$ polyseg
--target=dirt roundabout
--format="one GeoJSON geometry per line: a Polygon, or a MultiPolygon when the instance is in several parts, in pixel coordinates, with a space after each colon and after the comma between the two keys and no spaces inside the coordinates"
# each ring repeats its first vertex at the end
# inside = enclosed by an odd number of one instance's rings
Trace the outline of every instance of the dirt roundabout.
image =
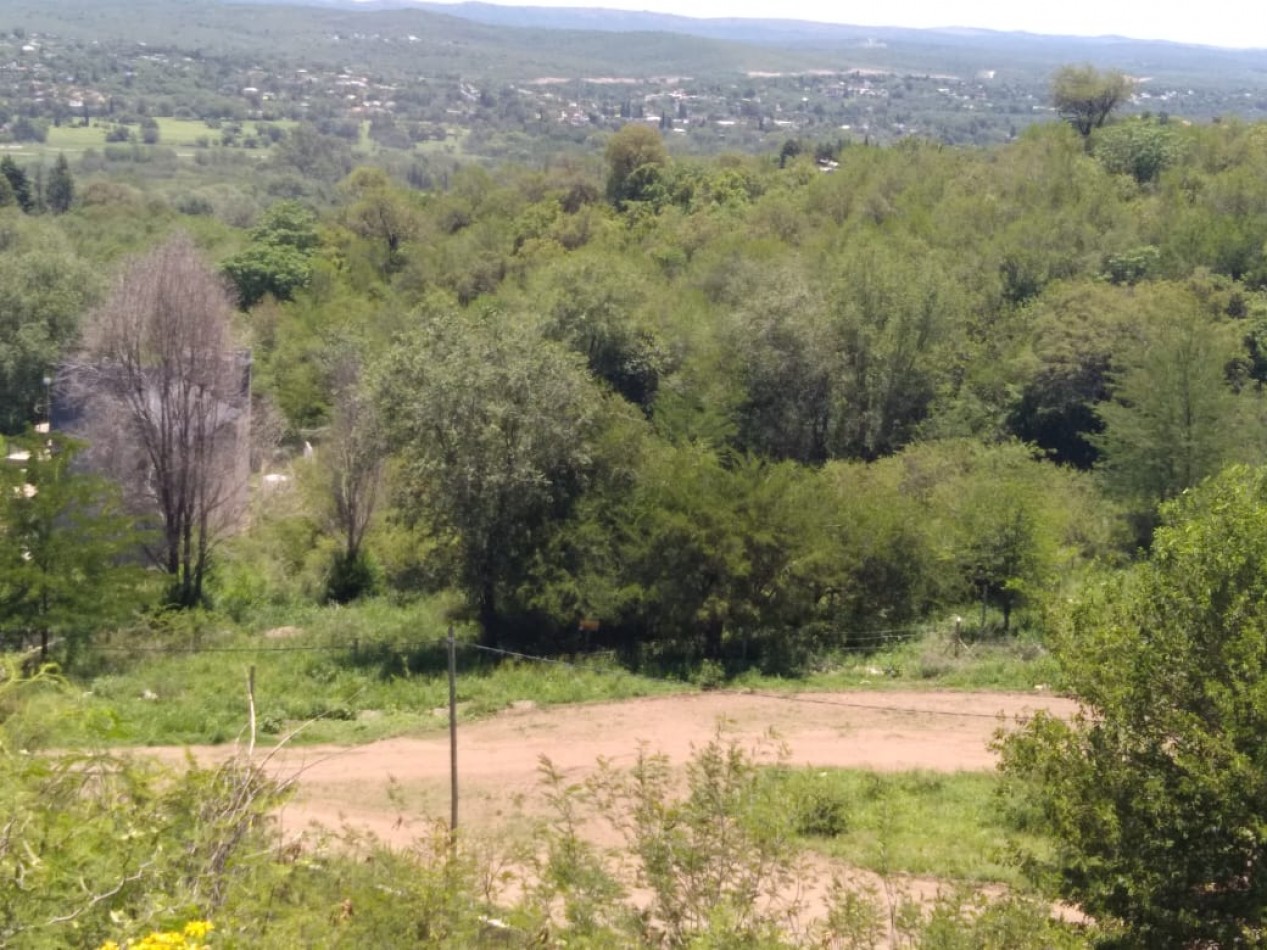
{"type": "MultiPolygon", "coordinates": [[[[460,725],[458,747],[461,825],[490,833],[516,830],[545,812],[538,765],[545,755],[570,782],[581,779],[602,758],[618,766],[633,762],[641,746],[680,764],[717,733],[753,744],[772,731],[787,748],[790,764],[896,770],[918,769],[945,771],[990,769],[996,761],[988,746],[998,727],[1040,709],[1062,717],[1076,712],[1075,702],[1042,694],[943,692],[855,692],[784,694],[725,691],[547,708],[520,702],[492,719],[460,725]]],[[[271,767],[296,781],[297,791],[282,817],[291,833],[315,825],[333,829],[348,827],[370,831],[393,845],[408,844],[436,820],[449,815],[449,748],[447,731],[430,737],[390,739],[359,746],[291,746],[272,756],[271,767]]],[[[203,762],[231,753],[227,746],[190,750],[203,762]]],[[[185,750],[149,750],[169,762],[184,757],[185,750]]]]}
{"type": "MultiPolygon", "coordinates": [[[[677,767],[716,735],[769,750],[771,733],[781,744],[791,765],[947,772],[991,769],[996,760],[988,745],[996,732],[1041,709],[1062,718],[1076,713],[1077,703],[1042,693],[864,691],[790,694],[720,691],[541,709],[529,702],[517,702],[494,718],[459,725],[460,826],[476,836],[497,842],[528,841],[549,811],[539,769],[546,755],[568,783],[581,781],[603,759],[617,767],[633,764],[641,748],[664,755],[677,767]]],[[[449,817],[449,746],[447,729],[427,737],[390,739],[357,746],[295,746],[255,752],[277,776],[295,782],[295,793],[280,816],[284,833],[293,837],[316,831],[370,833],[392,847],[408,847],[432,832],[449,817]]],[[[820,921],[829,904],[827,885],[833,878],[893,901],[894,895],[928,905],[946,891],[946,881],[909,875],[883,877],[813,853],[804,854],[794,885],[797,927],[808,928],[820,921]]],[[[176,765],[191,754],[203,764],[225,759],[241,751],[232,746],[145,749],[146,753],[176,765]]],[[[601,847],[620,843],[607,822],[588,821],[580,832],[601,847]]],[[[1083,919],[1075,908],[1052,904],[1051,914],[1071,920],[1083,919]]],[[[990,884],[975,889],[996,897],[1004,888],[990,884]]],[[[877,946],[899,944],[891,928],[877,946]]],[[[637,904],[647,898],[635,888],[630,899],[637,904]]],[[[499,897],[513,900],[515,884],[499,897]]]]}

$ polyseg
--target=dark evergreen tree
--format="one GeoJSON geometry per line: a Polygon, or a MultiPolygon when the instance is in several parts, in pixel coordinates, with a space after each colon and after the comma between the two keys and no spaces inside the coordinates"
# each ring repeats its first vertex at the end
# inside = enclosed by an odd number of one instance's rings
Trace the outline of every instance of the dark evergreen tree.
{"type": "Polygon", "coordinates": [[[32,205],[32,198],[30,186],[26,173],[18,166],[11,156],[5,156],[0,162],[0,172],[7,180],[18,204],[24,212],[30,212],[32,205]]]}
{"type": "Polygon", "coordinates": [[[45,200],[48,210],[55,214],[65,213],[72,206],[75,190],[74,180],[64,153],[60,153],[48,177],[45,192],[45,200]]]}

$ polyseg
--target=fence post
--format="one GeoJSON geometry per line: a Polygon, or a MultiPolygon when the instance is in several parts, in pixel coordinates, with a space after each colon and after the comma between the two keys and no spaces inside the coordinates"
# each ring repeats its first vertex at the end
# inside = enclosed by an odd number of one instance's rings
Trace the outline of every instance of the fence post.
{"type": "Polygon", "coordinates": [[[459,803],[457,759],[456,676],[456,648],[453,625],[449,624],[448,633],[449,712],[450,741],[451,803],[450,840],[451,845],[455,843],[458,824],[458,801],[459,803]]]}

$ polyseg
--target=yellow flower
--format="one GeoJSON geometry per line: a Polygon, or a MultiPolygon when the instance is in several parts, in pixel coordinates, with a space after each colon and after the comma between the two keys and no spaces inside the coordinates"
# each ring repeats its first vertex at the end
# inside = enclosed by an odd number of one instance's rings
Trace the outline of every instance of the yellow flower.
{"type": "Polygon", "coordinates": [[[153,932],[134,942],[130,941],[122,945],[112,940],[102,944],[98,950],[209,950],[208,946],[200,941],[216,928],[210,921],[190,921],[179,931],[153,932]]]}
{"type": "Polygon", "coordinates": [[[200,940],[206,937],[208,933],[215,929],[212,922],[208,921],[190,921],[184,926],[183,933],[187,939],[196,940],[200,940]]]}

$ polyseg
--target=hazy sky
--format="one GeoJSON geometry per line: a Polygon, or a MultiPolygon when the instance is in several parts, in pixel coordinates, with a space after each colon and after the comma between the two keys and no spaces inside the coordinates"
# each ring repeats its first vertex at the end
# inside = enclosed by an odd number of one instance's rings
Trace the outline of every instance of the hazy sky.
{"type": "Polygon", "coordinates": [[[920,27],[956,26],[1073,35],[1116,35],[1233,47],[1267,48],[1267,9],[1250,0],[1201,0],[1195,3],[1142,2],[1135,0],[958,0],[951,2],[927,0],[877,0],[848,3],[830,0],[491,0],[500,4],[600,7],[673,13],[694,17],[769,17],[856,24],[920,27]]]}

